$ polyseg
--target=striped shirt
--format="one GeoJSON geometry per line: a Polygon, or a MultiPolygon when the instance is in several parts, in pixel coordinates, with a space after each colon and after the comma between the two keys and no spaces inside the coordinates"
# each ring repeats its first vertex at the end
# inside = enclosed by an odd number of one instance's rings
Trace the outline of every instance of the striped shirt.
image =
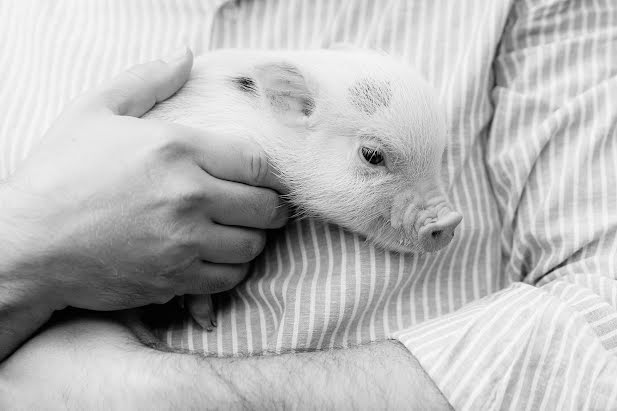
{"type": "Polygon", "coordinates": [[[617,98],[617,3],[613,0],[383,0],[121,1],[72,0],[45,2],[0,0],[0,68],[0,178],[7,178],[71,98],[134,63],[155,59],[183,43],[199,54],[228,47],[291,49],[319,48],[339,42],[383,50],[408,60],[434,85],[447,112],[450,128],[444,175],[449,198],[465,217],[451,246],[433,255],[401,255],[376,249],[355,234],[310,219],[291,222],[287,228],[273,235],[248,280],[231,292],[216,296],[218,327],[214,333],[205,333],[189,319],[155,330],[170,346],[213,355],[261,354],[343,347],[389,338],[398,339],[410,350],[455,409],[571,410],[617,408],[617,98]]]}

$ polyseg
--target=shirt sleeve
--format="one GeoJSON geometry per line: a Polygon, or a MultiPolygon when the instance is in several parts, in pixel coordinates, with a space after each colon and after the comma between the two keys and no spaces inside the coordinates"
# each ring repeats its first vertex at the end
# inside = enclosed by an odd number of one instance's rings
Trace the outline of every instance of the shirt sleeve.
{"type": "Polygon", "coordinates": [[[515,3],[496,55],[493,70],[495,85],[492,95],[495,111],[486,147],[485,161],[503,225],[501,236],[503,263],[497,270],[511,281],[510,287],[451,313],[394,334],[418,360],[455,409],[572,410],[617,410],[617,192],[617,1],[543,1],[529,0],[515,3]]]}

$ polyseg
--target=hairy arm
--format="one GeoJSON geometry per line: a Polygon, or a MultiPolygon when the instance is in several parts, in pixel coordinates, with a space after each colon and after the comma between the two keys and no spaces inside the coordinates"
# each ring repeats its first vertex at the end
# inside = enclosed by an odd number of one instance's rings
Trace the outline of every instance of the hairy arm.
{"type": "Polygon", "coordinates": [[[0,367],[0,382],[9,391],[0,396],[12,404],[37,406],[41,402],[76,409],[100,404],[106,408],[118,406],[136,409],[207,407],[242,409],[278,409],[301,405],[305,408],[334,409],[344,408],[447,409],[449,405],[410,353],[399,342],[387,341],[346,349],[245,358],[204,358],[193,355],[160,352],[143,346],[126,326],[97,315],[60,323],[46,330],[23,347],[0,367]]]}

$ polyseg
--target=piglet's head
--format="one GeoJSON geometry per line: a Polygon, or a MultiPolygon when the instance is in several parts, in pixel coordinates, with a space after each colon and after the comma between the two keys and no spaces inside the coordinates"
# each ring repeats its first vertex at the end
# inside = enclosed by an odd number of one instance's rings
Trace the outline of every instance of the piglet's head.
{"type": "Polygon", "coordinates": [[[303,64],[279,62],[258,65],[248,72],[233,78],[236,89],[249,97],[265,123],[274,125],[275,132],[260,140],[287,189],[289,198],[303,214],[324,219],[363,235],[369,240],[384,248],[401,252],[434,252],[449,244],[462,217],[450,204],[443,190],[440,175],[447,130],[443,112],[431,87],[412,69],[386,56],[373,53],[325,52],[324,63],[307,62],[303,64]]]}

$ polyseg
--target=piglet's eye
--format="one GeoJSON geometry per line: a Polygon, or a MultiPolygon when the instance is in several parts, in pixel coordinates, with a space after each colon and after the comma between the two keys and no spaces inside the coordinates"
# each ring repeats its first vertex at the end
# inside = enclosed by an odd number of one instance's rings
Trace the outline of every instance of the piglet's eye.
{"type": "Polygon", "coordinates": [[[384,160],[383,155],[379,150],[374,149],[366,147],[362,147],[361,150],[362,157],[369,163],[373,165],[378,165],[382,164],[384,160]]]}

